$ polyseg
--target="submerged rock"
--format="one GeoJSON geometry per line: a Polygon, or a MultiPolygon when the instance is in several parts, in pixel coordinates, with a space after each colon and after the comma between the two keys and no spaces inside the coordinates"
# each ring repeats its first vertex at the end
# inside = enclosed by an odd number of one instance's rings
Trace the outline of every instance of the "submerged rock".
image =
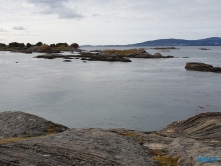
{"type": "Polygon", "coordinates": [[[70,60],[63,60],[63,62],[73,62],[70,60]]]}

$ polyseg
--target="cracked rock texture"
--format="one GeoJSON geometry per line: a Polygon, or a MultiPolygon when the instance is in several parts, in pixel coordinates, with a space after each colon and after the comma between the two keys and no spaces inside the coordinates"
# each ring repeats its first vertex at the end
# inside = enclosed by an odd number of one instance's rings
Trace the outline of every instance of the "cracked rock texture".
{"type": "Polygon", "coordinates": [[[100,165],[104,166],[113,165],[150,166],[161,165],[152,159],[157,155],[150,152],[152,151],[160,151],[161,156],[179,157],[179,165],[184,166],[221,166],[221,149],[220,145],[221,127],[221,112],[210,112],[197,115],[186,120],[174,122],[162,130],[155,132],[138,131],[118,128],[106,130],[97,128],[68,129],[67,127],[53,123],[39,117],[21,112],[4,112],[0,114],[0,123],[1,127],[0,132],[0,166],[32,166],[60,166],[72,165],[85,166],[100,165]],[[217,162],[211,163],[198,162],[198,156],[217,156],[217,162]],[[9,141],[10,137],[18,138],[18,140],[9,141]],[[29,136],[24,135],[25,131],[29,132],[29,136]]]}

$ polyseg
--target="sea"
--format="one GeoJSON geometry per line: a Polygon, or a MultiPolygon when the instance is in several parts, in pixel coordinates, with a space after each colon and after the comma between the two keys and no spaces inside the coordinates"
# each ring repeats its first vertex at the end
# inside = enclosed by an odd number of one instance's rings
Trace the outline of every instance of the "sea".
{"type": "MultiPolygon", "coordinates": [[[[79,59],[73,59],[72,62],[63,62],[63,59],[44,59],[32,58],[42,53],[27,54],[4,51],[0,51],[0,112],[9,111],[21,111],[37,115],[51,121],[73,128],[123,128],[146,131],[154,131],[162,129],[174,121],[187,119],[197,114],[207,112],[221,112],[221,73],[190,71],[185,70],[186,62],[200,62],[210,64],[217,67],[221,67],[221,46],[205,47],[211,50],[200,50],[198,46],[194,47],[183,46],[168,52],[161,50],[156,50],[149,47],[144,47],[146,51],[152,54],[159,52],[163,55],[171,55],[175,58],[157,59],[132,59],[131,63],[121,62],[87,61],[86,63],[79,59]]],[[[87,50],[120,49],[130,49],[135,47],[82,47],[81,49],[87,50]]],[[[62,53],[66,55],[73,53],[67,52],[62,53]]]]}

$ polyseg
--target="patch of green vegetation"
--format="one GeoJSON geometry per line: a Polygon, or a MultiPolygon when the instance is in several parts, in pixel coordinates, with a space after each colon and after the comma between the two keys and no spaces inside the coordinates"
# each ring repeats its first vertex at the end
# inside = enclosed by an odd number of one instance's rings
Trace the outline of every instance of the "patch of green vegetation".
{"type": "Polygon", "coordinates": [[[133,54],[145,53],[146,52],[144,48],[139,48],[141,49],[135,49],[121,50],[114,50],[116,49],[109,50],[109,49],[101,51],[104,53],[112,54],[116,53],[120,55],[125,55],[123,56],[133,54]]]}
{"type": "Polygon", "coordinates": [[[154,157],[150,158],[158,163],[158,166],[179,166],[180,164],[179,160],[179,156],[169,156],[164,154],[159,150],[155,149],[152,149],[148,151],[152,154],[156,156],[154,157]]]}
{"type": "Polygon", "coordinates": [[[138,133],[134,132],[119,132],[118,134],[123,136],[134,137],[138,135],[138,133]]]}
{"type": "Polygon", "coordinates": [[[56,128],[51,122],[49,125],[48,134],[50,134],[55,133],[56,129],[56,128]]]}

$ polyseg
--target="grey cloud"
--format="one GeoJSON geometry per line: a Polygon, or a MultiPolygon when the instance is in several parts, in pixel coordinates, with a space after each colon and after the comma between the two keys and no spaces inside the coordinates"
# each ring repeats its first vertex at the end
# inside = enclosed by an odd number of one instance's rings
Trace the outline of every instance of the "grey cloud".
{"type": "Polygon", "coordinates": [[[102,15],[100,14],[96,13],[92,15],[94,17],[98,17],[102,15]]]}
{"type": "Polygon", "coordinates": [[[20,26],[15,26],[11,29],[16,30],[26,30],[24,27],[20,26]]]}
{"type": "Polygon", "coordinates": [[[33,4],[39,7],[41,7],[41,13],[44,14],[54,14],[58,16],[58,18],[65,19],[79,19],[83,18],[83,15],[77,13],[75,10],[68,6],[68,0],[37,0],[39,1],[33,0],[27,0],[28,2],[33,4]]]}
{"type": "Polygon", "coordinates": [[[0,32],[8,32],[8,31],[2,28],[0,28],[0,32]]]}

